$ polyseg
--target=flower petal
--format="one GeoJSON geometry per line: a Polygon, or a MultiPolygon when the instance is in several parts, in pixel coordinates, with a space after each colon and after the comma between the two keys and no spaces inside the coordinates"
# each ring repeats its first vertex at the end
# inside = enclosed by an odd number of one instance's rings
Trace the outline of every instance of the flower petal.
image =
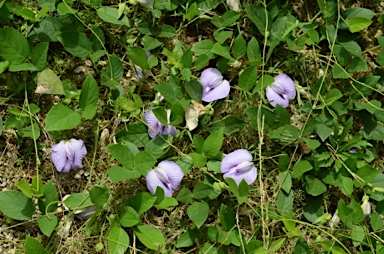
{"type": "Polygon", "coordinates": [[[211,85],[210,84],[215,80],[217,83],[217,79],[221,77],[222,78],[223,78],[222,75],[218,69],[214,68],[209,68],[205,70],[204,70],[201,75],[200,78],[200,82],[203,86],[203,88],[204,88],[211,85]]]}
{"type": "Polygon", "coordinates": [[[223,80],[221,84],[212,90],[208,92],[203,92],[202,100],[206,102],[212,102],[212,101],[224,98],[229,95],[230,89],[230,85],[228,81],[227,80],[223,80]]]}
{"type": "Polygon", "coordinates": [[[240,182],[244,179],[248,184],[249,185],[253,183],[256,180],[257,176],[257,171],[256,167],[252,167],[251,169],[243,172],[229,172],[225,174],[224,173],[224,178],[231,178],[238,184],[236,185],[240,185],[240,182]]]}
{"type": "Polygon", "coordinates": [[[252,156],[249,151],[248,151],[245,149],[239,149],[225,156],[221,163],[221,170],[224,174],[232,170],[231,169],[235,167],[245,161],[252,161],[252,156]]]}
{"type": "Polygon", "coordinates": [[[165,134],[169,135],[176,136],[177,132],[176,133],[176,128],[174,126],[170,125],[166,128],[165,127],[161,134],[165,134]]]}
{"type": "Polygon", "coordinates": [[[157,193],[156,192],[157,187],[159,187],[163,189],[164,191],[164,195],[168,197],[172,196],[173,191],[170,189],[160,180],[155,172],[155,170],[150,170],[146,176],[146,184],[149,191],[153,194],[157,193]]]}
{"type": "Polygon", "coordinates": [[[289,103],[289,102],[288,98],[283,97],[277,93],[269,86],[266,89],[266,96],[268,100],[269,100],[271,105],[274,107],[278,104],[285,108],[288,107],[289,103]]]}
{"type": "Polygon", "coordinates": [[[148,110],[144,115],[144,120],[148,125],[148,133],[151,138],[153,138],[157,136],[161,130],[163,126],[156,117],[152,111],[153,110],[148,110]]]}
{"type": "Polygon", "coordinates": [[[66,141],[62,140],[57,144],[53,145],[52,148],[51,158],[58,172],[68,172],[70,168],[70,164],[66,154],[65,143],[65,142],[66,141]],[[69,168],[68,166],[69,164],[69,168]]]}
{"type": "Polygon", "coordinates": [[[72,159],[72,165],[71,169],[76,169],[81,168],[83,167],[82,162],[83,157],[87,154],[87,151],[85,146],[83,140],[77,140],[72,138],[70,141],[74,154],[73,158],[72,159]]]}
{"type": "Polygon", "coordinates": [[[296,89],[293,81],[288,75],[284,74],[280,74],[276,76],[275,77],[275,83],[279,84],[284,89],[284,93],[289,100],[293,100],[296,96],[296,89]]]}
{"type": "Polygon", "coordinates": [[[160,168],[166,173],[171,183],[171,186],[173,190],[177,190],[180,188],[180,184],[184,175],[184,174],[180,167],[174,162],[165,160],[159,163],[158,166],[160,168]]]}

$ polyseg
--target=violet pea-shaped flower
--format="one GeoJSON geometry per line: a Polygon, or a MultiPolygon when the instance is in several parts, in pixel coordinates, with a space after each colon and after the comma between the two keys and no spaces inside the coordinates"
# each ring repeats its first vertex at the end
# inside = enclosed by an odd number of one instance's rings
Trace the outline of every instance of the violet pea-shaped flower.
{"type": "Polygon", "coordinates": [[[296,89],[293,81],[288,75],[284,74],[280,74],[274,77],[275,80],[271,85],[267,86],[266,90],[266,94],[267,98],[270,102],[270,103],[274,108],[278,104],[285,108],[289,106],[289,100],[293,100],[296,96],[296,89]]]}
{"type": "Polygon", "coordinates": [[[144,121],[147,123],[148,127],[148,133],[151,138],[153,138],[157,136],[158,135],[162,135],[166,134],[175,136],[176,134],[176,129],[173,125],[169,125],[170,121],[170,116],[171,112],[168,108],[167,113],[167,115],[168,127],[164,126],[156,117],[152,111],[153,110],[148,110],[144,115],[144,121]]]}
{"type": "Polygon", "coordinates": [[[83,167],[82,162],[83,157],[88,153],[85,146],[83,140],[77,140],[73,138],[67,141],[62,140],[57,144],[53,145],[52,149],[51,158],[58,172],[68,172],[72,169],[78,169],[83,167]]]}
{"type": "Polygon", "coordinates": [[[221,163],[221,170],[224,174],[224,178],[232,178],[239,186],[243,178],[248,184],[252,184],[256,180],[257,176],[257,170],[252,161],[252,156],[249,151],[243,149],[239,149],[225,156],[221,163]]]}
{"type": "Polygon", "coordinates": [[[184,175],[180,167],[174,162],[165,160],[159,163],[158,167],[148,172],[146,176],[146,184],[149,191],[155,195],[157,187],[163,188],[165,197],[171,197],[174,191],[179,189],[181,181],[184,175]]]}
{"type": "Polygon", "coordinates": [[[227,80],[223,80],[223,76],[221,75],[220,71],[214,68],[208,68],[202,72],[200,79],[200,83],[201,83],[203,87],[203,91],[202,100],[205,102],[211,102],[220,99],[224,98],[229,95],[230,89],[230,85],[228,81],[227,80]]]}

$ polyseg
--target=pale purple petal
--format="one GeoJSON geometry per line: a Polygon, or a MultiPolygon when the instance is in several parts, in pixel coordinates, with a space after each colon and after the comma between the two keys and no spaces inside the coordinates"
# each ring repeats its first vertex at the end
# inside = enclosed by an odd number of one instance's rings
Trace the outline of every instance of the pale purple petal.
{"type": "MultiPolygon", "coordinates": [[[[147,124],[148,124],[148,133],[151,138],[153,138],[157,136],[157,135],[161,135],[166,134],[175,136],[176,134],[176,129],[173,125],[168,125],[168,127],[165,127],[156,117],[152,111],[153,110],[148,110],[144,115],[144,119],[147,124]]],[[[168,122],[169,124],[170,118],[170,110],[167,110],[167,114],[168,122]]]]}
{"type": "Polygon", "coordinates": [[[176,133],[176,128],[174,126],[170,125],[160,134],[165,134],[169,135],[176,136],[177,132],[176,133]]]}
{"type": "Polygon", "coordinates": [[[223,79],[222,75],[219,70],[218,70],[215,68],[208,68],[202,72],[200,79],[200,82],[203,86],[203,88],[209,86],[213,83],[220,82],[220,84],[222,79],[223,79]]]}
{"type": "Polygon", "coordinates": [[[173,191],[166,185],[161,181],[155,171],[156,170],[150,170],[146,176],[146,184],[149,191],[153,194],[157,193],[156,192],[157,187],[159,187],[163,189],[164,191],[164,195],[168,197],[172,196],[173,191]]]}
{"type": "Polygon", "coordinates": [[[83,220],[87,220],[92,217],[92,216],[95,212],[97,210],[96,206],[90,206],[81,211],[75,212],[75,215],[81,219],[83,220]]]}
{"type": "Polygon", "coordinates": [[[245,149],[239,149],[225,156],[221,163],[221,170],[223,173],[227,173],[228,172],[232,169],[245,161],[252,161],[252,156],[249,151],[248,151],[245,149]]]}
{"type": "Polygon", "coordinates": [[[171,188],[174,190],[178,190],[180,188],[180,184],[184,175],[184,174],[180,167],[174,162],[165,160],[159,163],[158,168],[161,168],[166,174],[171,184],[171,188]]]}
{"type": "Polygon", "coordinates": [[[273,90],[271,86],[268,86],[266,89],[266,96],[272,106],[274,107],[278,104],[285,108],[288,107],[289,103],[289,99],[283,94],[283,95],[278,94],[275,90],[273,90]]]}
{"type": "Polygon", "coordinates": [[[213,89],[207,92],[204,89],[203,92],[202,100],[206,102],[211,102],[220,99],[224,98],[229,95],[230,89],[230,85],[228,81],[227,80],[223,80],[220,85],[217,86],[213,89]]]}
{"type": "Polygon", "coordinates": [[[72,169],[78,169],[83,167],[82,162],[83,157],[87,154],[87,151],[85,146],[83,140],[77,140],[72,138],[68,143],[70,143],[71,146],[73,151],[72,164],[71,170],[72,169]]]}
{"type": "Polygon", "coordinates": [[[153,138],[157,136],[161,130],[163,125],[161,124],[152,111],[153,110],[148,110],[144,115],[144,119],[145,121],[148,125],[148,132],[150,137],[153,138]]]}
{"type": "Polygon", "coordinates": [[[67,172],[70,170],[70,166],[71,166],[67,157],[65,146],[65,141],[63,140],[57,144],[53,145],[52,148],[51,158],[58,172],[67,172]]]}
{"type": "Polygon", "coordinates": [[[249,185],[253,183],[256,180],[257,176],[257,170],[254,166],[249,169],[244,171],[238,172],[229,172],[224,174],[224,178],[231,178],[238,184],[236,185],[240,185],[240,182],[244,179],[248,184],[249,185]]]}
{"type": "Polygon", "coordinates": [[[276,76],[275,77],[275,83],[279,84],[284,89],[284,93],[287,97],[289,100],[293,100],[296,96],[296,89],[293,81],[288,75],[284,74],[280,74],[276,76]]]}

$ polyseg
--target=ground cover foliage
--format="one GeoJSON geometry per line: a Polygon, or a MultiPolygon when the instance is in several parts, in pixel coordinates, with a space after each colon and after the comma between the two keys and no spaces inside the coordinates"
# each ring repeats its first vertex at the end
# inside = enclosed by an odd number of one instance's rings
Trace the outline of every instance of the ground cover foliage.
{"type": "Polygon", "coordinates": [[[384,253],[384,177],[383,170],[384,110],[382,106],[384,67],[383,5],[378,1],[344,1],[328,0],[306,1],[239,1],[208,0],[154,1],[53,0],[21,1],[2,0],[0,4],[0,108],[0,162],[2,191],[0,195],[0,240],[2,253],[299,253],[384,253]],[[244,168],[257,167],[257,180],[234,181],[223,168],[223,158],[240,149],[245,155],[244,168]],[[277,104],[266,97],[266,88],[280,91],[275,82],[277,74],[284,74],[294,81],[296,96],[280,94],[287,104],[277,104]],[[76,151],[73,144],[84,145],[79,165],[68,159],[66,166],[52,156],[52,151],[67,154],[76,151]],[[206,99],[206,92],[224,84],[225,80],[231,85],[229,95],[206,99]],[[216,68],[220,82],[203,82],[200,78],[207,68],[216,68]],[[174,183],[166,165],[182,169],[183,176],[180,185],[174,183]],[[146,180],[148,175],[169,184],[155,190],[146,180]],[[149,109],[157,121],[147,120],[149,109]]]}

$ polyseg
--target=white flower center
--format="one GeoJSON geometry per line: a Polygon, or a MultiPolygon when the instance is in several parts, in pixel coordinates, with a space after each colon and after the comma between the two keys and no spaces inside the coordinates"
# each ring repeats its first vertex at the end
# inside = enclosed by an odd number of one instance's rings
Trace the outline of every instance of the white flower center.
{"type": "Polygon", "coordinates": [[[241,172],[243,173],[252,169],[253,165],[254,164],[250,161],[245,161],[241,163],[234,167],[230,170],[230,173],[241,173],[241,172]]]}

